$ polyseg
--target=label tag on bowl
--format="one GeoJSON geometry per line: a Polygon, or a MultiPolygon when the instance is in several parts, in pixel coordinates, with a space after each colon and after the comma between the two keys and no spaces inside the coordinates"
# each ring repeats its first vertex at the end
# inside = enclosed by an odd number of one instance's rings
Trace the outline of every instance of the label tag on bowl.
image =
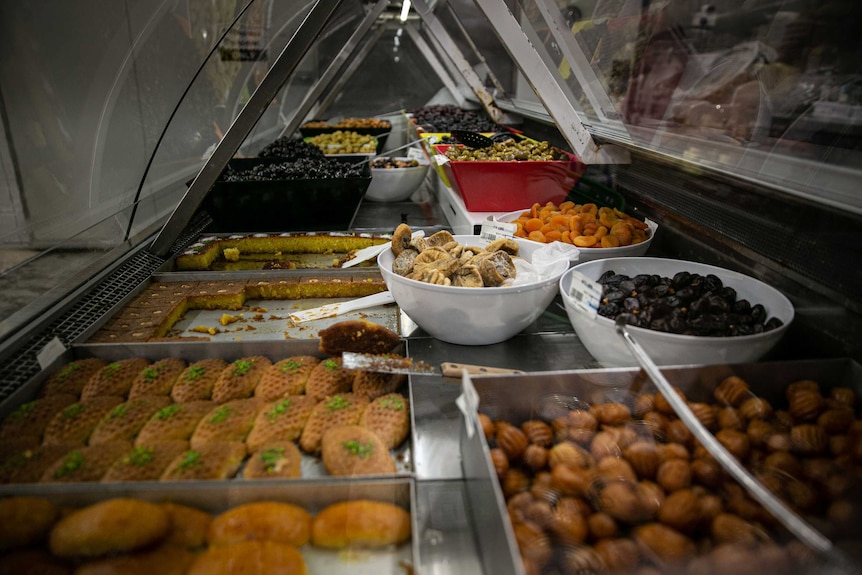
{"type": "Polygon", "coordinates": [[[409,148],[407,151],[407,158],[413,160],[421,161],[425,159],[425,153],[421,149],[417,148],[409,148]]]}
{"type": "Polygon", "coordinates": [[[517,225],[513,223],[500,222],[495,220],[487,219],[482,224],[480,234],[481,238],[488,240],[493,240],[501,238],[514,238],[514,234],[517,229],[517,225]]]}
{"type": "Polygon", "coordinates": [[[579,311],[586,314],[592,318],[596,317],[598,308],[601,300],[602,290],[601,284],[590,279],[581,273],[573,270],[570,272],[572,280],[568,295],[574,300],[575,308],[579,311]]]}

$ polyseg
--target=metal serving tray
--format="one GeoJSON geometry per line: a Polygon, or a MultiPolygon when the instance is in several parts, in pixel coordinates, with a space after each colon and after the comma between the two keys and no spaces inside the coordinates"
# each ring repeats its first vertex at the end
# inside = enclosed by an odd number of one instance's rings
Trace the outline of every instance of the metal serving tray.
{"type": "Polygon", "coordinates": [[[392,548],[347,552],[318,548],[308,544],[300,548],[309,573],[348,573],[352,575],[375,575],[405,572],[405,567],[418,565],[418,528],[416,498],[414,482],[410,477],[393,479],[312,481],[301,484],[294,482],[277,480],[239,485],[235,483],[194,482],[102,484],[96,489],[86,484],[0,486],[0,496],[33,496],[46,498],[65,508],[81,507],[116,497],[128,497],[154,502],[170,502],[191,506],[216,515],[239,505],[252,502],[267,501],[290,503],[301,506],[314,515],[328,505],[345,500],[368,499],[395,504],[411,512],[412,541],[392,548]]]}
{"type": "MultiPolygon", "coordinates": [[[[479,411],[494,420],[502,419],[516,425],[533,418],[553,419],[571,409],[584,408],[591,404],[614,401],[628,404],[637,393],[655,391],[655,387],[644,371],[636,368],[613,368],[607,369],[537,372],[520,375],[477,376],[471,380],[479,398],[479,411]]],[[[661,370],[670,383],[684,392],[690,401],[704,401],[712,398],[712,390],[726,377],[733,375],[743,378],[757,396],[773,401],[783,398],[785,386],[795,381],[809,379],[816,380],[824,391],[837,386],[851,387],[862,399],[862,366],[849,359],[835,359],[724,365],[666,367],[661,370]]],[[[525,573],[507,512],[506,503],[476,414],[470,414],[471,426],[477,432],[468,434],[466,422],[461,431],[462,466],[467,487],[479,554],[484,565],[492,567],[487,572],[520,575],[525,573]]],[[[855,572],[859,571],[862,565],[855,565],[855,572]]],[[[834,568],[835,573],[845,572],[834,568]]]]}

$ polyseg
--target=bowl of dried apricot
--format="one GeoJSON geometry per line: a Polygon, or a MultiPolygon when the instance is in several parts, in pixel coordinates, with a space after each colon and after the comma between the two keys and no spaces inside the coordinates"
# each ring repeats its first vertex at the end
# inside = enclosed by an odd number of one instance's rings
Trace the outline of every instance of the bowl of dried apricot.
{"type": "Polygon", "coordinates": [[[658,228],[656,223],[648,219],[642,221],[615,208],[599,207],[595,204],[579,204],[567,201],[557,205],[552,202],[541,205],[536,203],[530,208],[507,213],[497,217],[498,221],[516,224],[515,236],[527,240],[543,243],[558,241],[574,245],[580,249],[578,262],[614,257],[642,256],[647,252],[658,228]]]}

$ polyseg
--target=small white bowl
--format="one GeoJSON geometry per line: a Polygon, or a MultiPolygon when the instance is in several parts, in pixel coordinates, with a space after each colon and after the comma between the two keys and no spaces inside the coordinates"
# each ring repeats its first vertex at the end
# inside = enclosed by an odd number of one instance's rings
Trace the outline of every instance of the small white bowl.
{"type": "MultiPolygon", "coordinates": [[[[643,256],[649,248],[654,238],[659,224],[647,218],[646,223],[649,228],[649,234],[646,240],[637,244],[612,248],[579,248],[579,256],[577,261],[581,263],[594,260],[608,258],[643,256]]],[[[526,209],[507,213],[496,217],[497,221],[509,223],[513,222],[522,214],[530,209],[526,209]]]]}
{"type": "MultiPolygon", "coordinates": [[[[418,325],[434,337],[445,342],[463,345],[487,345],[501,342],[511,338],[535,321],[552,301],[558,292],[560,276],[568,269],[568,261],[560,260],[546,279],[537,282],[515,286],[473,288],[435,285],[397,275],[392,270],[394,255],[390,247],[378,256],[378,265],[389,290],[400,308],[418,325]]],[[[521,257],[531,262],[532,255],[542,244],[518,240],[521,257]]],[[[488,241],[476,235],[454,235],[455,240],[464,245],[487,245],[488,241]]]]}
{"type": "Polygon", "coordinates": [[[753,305],[760,303],[765,307],[768,317],[778,317],[784,325],[772,330],[754,335],[722,337],[685,335],[662,332],[633,326],[627,326],[633,337],[658,365],[730,364],[756,362],[776,345],[786,332],[794,317],[794,309],[790,301],[778,290],[754,278],[727,269],[695,262],[660,258],[633,257],[596,260],[578,264],[560,278],[560,292],[569,318],[580,340],[594,358],[606,367],[630,367],[638,365],[622,338],[616,331],[614,320],[601,316],[592,317],[576,309],[575,300],[570,294],[573,272],[578,272],[595,282],[608,270],[634,277],[639,274],[656,274],[663,277],[672,277],[680,270],[703,275],[714,274],[725,284],[736,289],[738,299],[746,299],[753,305]]]}
{"type": "MultiPolygon", "coordinates": [[[[423,182],[430,164],[427,160],[422,159],[419,166],[402,168],[371,168],[372,179],[365,195],[365,199],[382,202],[391,201],[403,201],[409,198],[419,187],[423,182]]],[[[408,158],[400,157],[391,159],[408,161],[408,158]]]]}

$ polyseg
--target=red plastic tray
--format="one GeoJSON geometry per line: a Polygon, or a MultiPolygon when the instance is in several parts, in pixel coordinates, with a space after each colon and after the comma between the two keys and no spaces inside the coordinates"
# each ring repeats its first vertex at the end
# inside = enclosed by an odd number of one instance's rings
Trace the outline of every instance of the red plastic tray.
{"type": "MultiPolygon", "coordinates": [[[[563,201],[587,167],[573,154],[563,151],[570,159],[561,161],[517,161],[505,162],[483,161],[452,161],[443,163],[442,168],[453,188],[461,195],[469,212],[505,212],[517,210],[536,203],[544,204],[550,201],[558,204],[563,201]]],[[[435,151],[442,156],[451,145],[434,145],[435,151]]]]}

